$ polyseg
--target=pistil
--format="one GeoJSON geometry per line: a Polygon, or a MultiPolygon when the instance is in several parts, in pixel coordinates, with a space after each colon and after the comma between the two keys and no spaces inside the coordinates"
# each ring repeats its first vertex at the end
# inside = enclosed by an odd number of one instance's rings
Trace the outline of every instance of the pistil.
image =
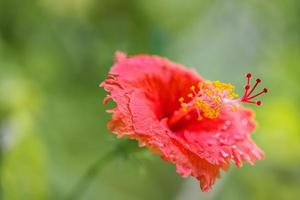
{"type": "Polygon", "coordinates": [[[268,92],[267,88],[265,88],[260,92],[252,96],[251,95],[255,90],[257,86],[261,83],[261,79],[256,79],[256,81],[255,85],[251,88],[251,77],[252,77],[251,73],[248,73],[247,75],[246,73],[247,83],[244,88],[245,88],[245,91],[243,95],[240,100],[241,102],[255,104],[259,106],[262,105],[262,102],[258,100],[259,101],[253,101],[253,99],[263,94],[268,92]],[[252,90],[250,90],[249,94],[248,91],[250,89],[252,90]]]}
{"type": "Polygon", "coordinates": [[[173,116],[169,118],[168,124],[171,126],[175,124],[187,116],[193,111],[196,111],[197,115],[197,120],[202,120],[204,117],[209,119],[213,119],[219,116],[220,112],[224,109],[228,109],[231,111],[235,111],[239,106],[239,102],[254,104],[259,106],[263,103],[260,101],[254,101],[255,98],[269,91],[265,88],[260,92],[252,96],[252,94],[260,83],[261,83],[261,79],[256,79],[256,82],[252,88],[251,85],[251,79],[252,75],[249,73],[246,74],[247,82],[244,88],[244,93],[242,97],[238,99],[238,95],[234,91],[234,86],[230,84],[217,81],[209,82],[211,81],[199,82],[197,86],[191,86],[190,90],[191,92],[187,95],[187,99],[180,97],[179,100],[181,108],[174,112],[173,116]]]}

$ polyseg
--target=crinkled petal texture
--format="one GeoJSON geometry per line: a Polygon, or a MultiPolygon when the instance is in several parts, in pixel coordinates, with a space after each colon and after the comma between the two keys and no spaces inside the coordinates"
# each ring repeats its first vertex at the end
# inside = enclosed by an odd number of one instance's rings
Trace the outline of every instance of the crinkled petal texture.
{"type": "Polygon", "coordinates": [[[221,169],[226,170],[231,159],[239,168],[244,160],[253,165],[253,161],[263,158],[263,152],[254,144],[249,135],[255,127],[252,112],[242,107],[234,112],[223,110],[217,118],[213,119],[208,119],[204,118],[199,122],[196,116],[193,112],[175,124],[170,125],[168,121],[172,116],[180,107],[179,98],[188,94],[191,86],[203,81],[203,79],[193,71],[187,69],[180,65],[163,58],[156,56],[140,55],[129,57],[120,52],[116,52],[116,63],[112,66],[109,77],[99,85],[109,93],[103,102],[107,102],[110,98],[116,103],[116,107],[110,111],[112,114],[112,118],[108,125],[109,130],[116,134],[120,137],[125,135],[130,138],[138,140],[140,145],[149,147],[152,151],[160,154],[163,159],[176,164],[177,172],[184,177],[193,176],[199,180],[202,191],[208,191],[214,182],[220,175],[221,169]]]}

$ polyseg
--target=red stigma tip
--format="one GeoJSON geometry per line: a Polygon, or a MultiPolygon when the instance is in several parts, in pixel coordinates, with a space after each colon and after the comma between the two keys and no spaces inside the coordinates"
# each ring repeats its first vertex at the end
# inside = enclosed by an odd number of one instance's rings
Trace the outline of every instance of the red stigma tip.
{"type": "Polygon", "coordinates": [[[244,90],[249,90],[250,89],[250,85],[246,85],[244,88],[246,89],[244,90]]]}
{"type": "Polygon", "coordinates": [[[252,74],[251,73],[247,73],[246,76],[246,78],[251,78],[252,74]]]}
{"type": "Polygon", "coordinates": [[[261,79],[256,79],[256,82],[252,88],[251,83],[251,79],[252,75],[251,73],[247,73],[246,75],[247,81],[246,85],[244,87],[245,91],[242,97],[241,98],[241,102],[255,104],[259,106],[263,104],[262,103],[261,101],[255,101],[251,100],[263,94],[268,92],[267,88],[265,88],[260,92],[254,95],[251,94],[255,91],[255,90],[257,86],[261,83],[261,79]]]}

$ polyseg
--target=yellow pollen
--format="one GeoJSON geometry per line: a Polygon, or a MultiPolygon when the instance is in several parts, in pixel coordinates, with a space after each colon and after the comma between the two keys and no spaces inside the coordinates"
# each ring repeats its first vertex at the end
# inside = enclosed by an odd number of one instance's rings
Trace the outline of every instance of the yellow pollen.
{"type": "Polygon", "coordinates": [[[195,90],[195,86],[191,86],[191,88],[190,88],[192,91],[195,90]]]}
{"type": "Polygon", "coordinates": [[[181,106],[181,108],[183,112],[187,112],[188,105],[186,103],[182,103],[181,106]]]}
{"type": "Polygon", "coordinates": [[[201,88],[203,87],[203,83],[201,82],[198,83],[198,88],[202,89],[201,88]]]}
{"type": "Polygon", "coordinates": [[[179,100],[181,103],[181,107],[184,112],[188,110],[190,111],[195,109],[197,112],[198,118],[196,119],[200,120],[204,117],[211,119],[218,117],[222,109],[227,106],[231,111],[235,111],[238,107],[233,103],[229,102],[234,102],[233,100],[239,96],[233,92],[234,86],[230,84],[219,82],[221,81],[206,81],[204,82],[199,82],[197,91],[195,86],[191,86],[190,88],[193,93],[189,93],[187,96],[192,99],[188,102],[184,102],[184,98],[182,96],[179,100]]]}
{"type": "Polygon", "coordinates": [[[190,93],[189,92],[188,97],[192,98],[194,96],[192,95],[194,94],[190,93]]]}
{"type": "Polygon", "coordinates": [[[235,93],[232,93],[228,95],[229,97],[234,98],[238,98],[239,96],[239,95],[235,93]]]}

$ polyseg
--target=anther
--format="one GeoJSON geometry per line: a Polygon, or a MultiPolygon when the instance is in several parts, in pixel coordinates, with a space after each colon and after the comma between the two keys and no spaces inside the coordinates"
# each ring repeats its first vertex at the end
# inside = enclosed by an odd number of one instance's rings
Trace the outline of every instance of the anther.
{"type": "Polygon", "coordinates": [[[191,94],[190,92],[188,95],[189,98],[192,98],[193,96],[192,92],[191,94]]]}

